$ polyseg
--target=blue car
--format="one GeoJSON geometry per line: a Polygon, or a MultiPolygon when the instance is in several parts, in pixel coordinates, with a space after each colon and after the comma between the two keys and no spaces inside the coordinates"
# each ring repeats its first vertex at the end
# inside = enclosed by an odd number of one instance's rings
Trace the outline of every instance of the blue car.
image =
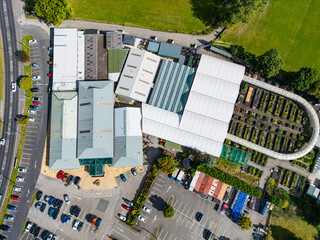
{"type": "Polygon", "coordinates": [[[55,199],[53,196],[51,196],[48,202],[49,205],[52,205],[55,199]]]}
{"type": "Polygon", "coordinates": [[[50,207],[48,211],[49,218],[50,216],[51,218],[55,210],[54,208],[50,207]]]}
{"type": "Polygon", "coordinates": [[[39,108],[39,106],[34,105],[30,105],[30,109],[33,109],[38,110],[39,108]]]}
{"type": "Polygon", "coordinates": [[[8,205],[7,208],[10,210],[16,210],[16,206],[12,205],[8,205]]]}
{"type": "Polygon", "coordinates": [[[101,224],[102,220],[101,218],[98,218],[95,224],[96,228],[99,228],[101,224]]]}
{"type": "Polygon", "coordinates": [[[61,216],[61,222],[64,223],[65,223],[68,217],[67,215],[63,214],[61,216]]]}
{"type": "Polygon", "coordinates": [[[125,178],[124,174],[120,174],[120,177],[123,182],[126,182],[126,178],[125,178]]]}

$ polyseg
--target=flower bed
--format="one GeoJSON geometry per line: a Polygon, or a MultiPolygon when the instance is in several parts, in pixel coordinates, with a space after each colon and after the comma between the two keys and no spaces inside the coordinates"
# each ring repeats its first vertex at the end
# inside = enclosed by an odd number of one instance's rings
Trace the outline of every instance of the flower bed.
{"type": "Polygon", "coordinates": [[[265,147],[269,149],[272,149],[272,144],[274,136],[274,134],[272,133],[268,133],[268,135],[265,147]]]}
{"type": "Polygon", "coordinates": [[[291,162],[296,165],[306,169],[309,167],[308,165],[301,162],[297,160],[292,160],[291,162]]]}
{"type": "Polygon", "coordinates": [[[287,169],[284,177],[283,184],[281,185],[287,186],[289,183],[290,177],[292,172],[291,171],[287,169]]]}
{"type": "Polygon", "coordinates": [[[284,98],[280,97],[279,98],[279,99],[277,103],[274,115],[276,116],[280,116],[280,113],[282,109],[283,101],[284,103],[284,98]]]}
{"type": "Polygon", "coordinates": [[[302,120],[303,115],[303,111],[299,109],[297,115],[297,117],[295,121],[296,123],[300,124],[302,120]]]}
{"type": "Polygon", "coordinates": [[[236,136],[241,137],[242,137],[242,133],[243,125],[242,123],[238,123],[236,132],[236,136]]]}
{"type": "Polygon", "coordinates": [[[291,101],[290,100],[286,100],[284,107],[284,109],[281,116],[282,118],[287,119],[289,112],[291,104],[291,101]]]}
{"type": "Polygon", "coordinates": [[[255,143],[257,135],[258,135],[258,129],[254,128],[251,136],[251,142],[255,143]]]}
{"type": "Polygon", "coordinates": [[[263,95],[261,101],[260,100],[259,110],[264,112],[267,104],[267,100],[269,96],[269,93],[265,91],[264,90],[263,95]]]}
{"type": "Polygon", "coordinates": [[[297,105],[295,104],[293,104],[290,112],[289,121],[294,121],[295,119],[295,117],[297,109],[297,105]]]}
{"type": "Polygon", "coordinates": [[[241,85],[241,93],[244,94],[247,92],[248,87],[248,83],[245,83],[241,85]]]}
{"type": "Polygon", "coordinates": [[[275,141],[273,149],[274,151],[278,152],[280,147],[281,139],[282,137],[279,135],[277,135],[275,141]]]}
{"type": "Polygon", "coordinates": [[[274,105],[276,100],[277,96],[271,93],[271,94],[268,106],[267,111],[266,113],[268,114],[272,114],[274,105]]]}
{"type": "Polygon", "coordinates": [[[291,190],[295,189],[295,188],[297,181],[299,175],[294,172],[293,174],[293,178],[290,185],[290,189],[293,189],[291,190]]]}
{"type": "Polygon", "coordinates": [[[248,126],[246,126],[245,129],[243,138],[246,140],[250,139],[249,138],[250,127],[248,126]]]}
{"type": "Polygon", "coordinates": [[[304,190],[307,178],[303,176],[301,176],[301,180],[300,181],[299,186],[297,186],[300,192],[302,192],[304,190]]]}

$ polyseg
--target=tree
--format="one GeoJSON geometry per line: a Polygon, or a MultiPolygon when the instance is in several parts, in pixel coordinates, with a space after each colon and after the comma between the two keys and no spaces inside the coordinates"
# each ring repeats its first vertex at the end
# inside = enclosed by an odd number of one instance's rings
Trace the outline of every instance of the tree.
{"type": "Polygon", "coordinates": [[[210,155],[205,155],[202,160],[203,160],[204,163],[209,167],[213,168],[215,166],[216,162],[216,161],[215,157],[214,157],[210,155]]]}
{"type": "MultiPolygon", "coordinates": [[[[315,68],[301,68],[298,72],[294,73],[292,79],[288,80],[290,81],[290,86],[294,89],[298,91],[302,91],[309,90],[314,83],[318,83],[320,80],[320,75],[319,71],[315,68]]],[[[317,95],[318,94],[318,90],[314,91],[314,89],[312,88],[310,93],[312,94],[312,91],[314,94],[312,95],[317,95]]]]}
{"type": "Polygon", "coordinates": [[[257,67],[260,72],[266,77],[269,78],[278,74],[280,70],[281,70],[284,63],[280,55],[280,52],[276,49],[271,49],[262,55],[258,57],[257,62],[257,67]]]}
{"type": "Polygon", "coordinates": [[[281,208],[282,204],[282,199],[278,196],[273,195],[269,196],[268,200],[277,207],[281,208]]]}
{"type": "Polygon", "coordinates": [[[30,61],[30,57],[27,53],[26,51],[19,51],[17,57],[18,55],[18,61],[23,62],[23,63],[28,62],[30,61]]]}
{"type": "Polygon", "coordinates": [[[252,229],[252,222],[250,218],[244,215],[240,218],[239,223],[239,224],[241,228],[246,230],[250,230],[251,227],[252,229]]]}
{"type": "Polygon", "coordinates": [[[29,76],[25,76],[23,77],[19,80],[19,84],[20,88],[24,90],[28,90],[32,88],[33,86],[32,80],[31,80],[29,76]]]}
{"type": "Polygon", "coordinates": [[[46,19],[48,23],[52,23],[54,26],[58,26],[62,23],[62,19],[71,19],[73,16],[73,12],[71,7],[67,0],[35,0],[34,9],[35,12],[38,17],[46,19]]]}
{"type": "Polygon", "coordinates": [[[174,210],[172,206],[168,204],[168,205],[165,206],[164,209],[163,213],[164,217],[169,218],[173,217],[174,215],[174,210]]]}
{"type": "Polygon", "coordinates": [[[239,22],[248,22],[253,18],[254,14],[259,7],[262,1],[263,0],[229,0],[227,1],[220,1],[219,7],[217,15],[217,20],[221,26],[228,27],[229,27],[239,22]]]}
{"type": "Polygon", "coordinates": [[[23,116],[19,118],[19,124],[27,124],[29,119],[29,117],[25,115],[23,115],[23,116]]]}
{"type": "Polygon", "coordinates": [[[158,167],[162,172],[166,174],[170,174],[174,172],[175,170],[175,163],[174,159],[171,156],[163,155],[159,157],[158,162],[158,167]]]}

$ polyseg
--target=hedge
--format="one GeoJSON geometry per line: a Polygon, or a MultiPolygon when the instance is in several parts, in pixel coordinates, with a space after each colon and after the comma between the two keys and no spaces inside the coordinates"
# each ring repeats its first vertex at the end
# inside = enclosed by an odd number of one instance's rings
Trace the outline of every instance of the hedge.
{"type": "Polygon", "coordinates": [[[211,168],[207,166],[204,164],[200,164],[197,168],[197,170],[208,175],[221,181],[227,184],[232,186],[237,189],[240,190],[245,193],[254,197],[259,198],[261,197],[261,190],[258,189],[248,184],[243,181],[224,172],[216,168],[211,168]]]}

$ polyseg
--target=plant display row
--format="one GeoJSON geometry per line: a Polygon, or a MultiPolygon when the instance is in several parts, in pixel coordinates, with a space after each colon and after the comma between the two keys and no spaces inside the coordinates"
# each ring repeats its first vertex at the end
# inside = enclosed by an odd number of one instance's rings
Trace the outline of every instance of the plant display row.
{"type": "Polygon", "coordinates": [[[197,170],[208,175],[221,181],[227,184],[232,186],[237,189],[245,193],[254,197],[259,198],[261,197],[261,190],[258,189],[248,184],[243,181],[224,172],[216,168],[211,168],[204,164],[200,164],[197,168],[197,170]]]}
{"type": "Polygon", "coordinates": [[[252,175],[257,176],[255,177],[261,178],[263,173],[263,171],[259,169],[252,166],[248,166],[247,172],[252,175]]]}
{"type": "Polygon", "coordinates": [[[268,156],[261,153],[262,152],[254,151],[253,155],[252,153],[252,159],[250,160],[260,165],[265,166],[266,166],[266,165],[268,161],[268,156]]]}
{"type": "Polygon", "coordinates": [[[296,165],[306,169],[310,167],[308,165],[301,162],[297,160],[292,160],[291,162],[296,165]]]}

